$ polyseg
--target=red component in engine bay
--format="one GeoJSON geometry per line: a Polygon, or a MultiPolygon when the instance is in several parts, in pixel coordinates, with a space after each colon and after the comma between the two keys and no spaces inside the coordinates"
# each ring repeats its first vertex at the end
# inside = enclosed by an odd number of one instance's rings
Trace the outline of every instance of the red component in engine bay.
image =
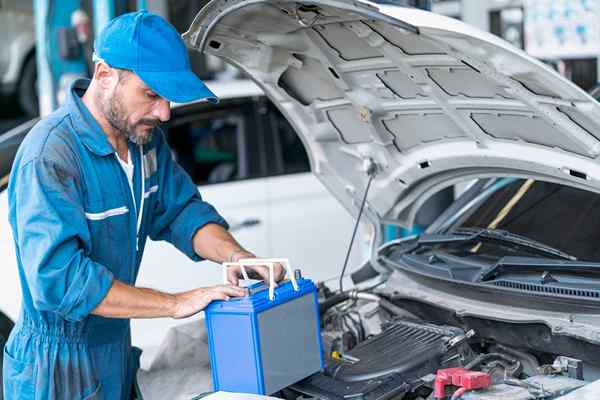
{"type": "Polygon", "coordinates": [[[436,376],[434,388],[434,393],[435,399],[440,400],[444,399],[446,397],[445,388],[450,385],[457,386],[463,392],[467,390],[481,389],[488,388],[492,383],[490,375],[484,372],[473,371],[461,367],[457,368],[453,368],[441,369],[436,372],[436,376]]]}

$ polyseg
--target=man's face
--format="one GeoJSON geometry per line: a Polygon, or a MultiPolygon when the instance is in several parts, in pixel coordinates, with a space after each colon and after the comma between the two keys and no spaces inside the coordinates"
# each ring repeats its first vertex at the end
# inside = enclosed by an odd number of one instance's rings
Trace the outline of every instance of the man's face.
{"type": "Polygon", "coordinates": [[[111,90],[105,91],[100,103],[104,115],[112,127],[137,144],[145,144],[151,140],[154,127],[160,123],[167,121],[170,117],[170,109],[169,102],[156,94],[133,72],[120,70],[116,71],[118,75],[117,82],[111,90]]]}

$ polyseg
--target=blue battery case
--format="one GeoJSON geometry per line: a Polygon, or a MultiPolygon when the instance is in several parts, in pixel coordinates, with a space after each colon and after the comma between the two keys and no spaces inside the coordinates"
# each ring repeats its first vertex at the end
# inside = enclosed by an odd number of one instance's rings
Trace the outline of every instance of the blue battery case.
{"type": "Polygon", "coordinates": [[[249,296],[226,301],[214,301],[205,310],[213,385],[215,391],[223,391],[249,393],[267,395],[272,394],[322,369],[323,365],[323,356],[316,285],[309,279],[302,278],[297,280],[299,290],[295,291],[290,281],[280,283],[275,290],[275,298],[269,301],[268,287],[262,282],[249,286],[249,296]]]}

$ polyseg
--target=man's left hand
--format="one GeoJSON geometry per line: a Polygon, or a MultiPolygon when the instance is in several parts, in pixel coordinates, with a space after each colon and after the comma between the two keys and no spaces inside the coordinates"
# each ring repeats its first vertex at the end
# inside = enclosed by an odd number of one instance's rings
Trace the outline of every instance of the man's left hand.
{"type": "MultiPolygon", "coordinates": [[[[244,267],[247,272],[250,279],[259,279],[269,284],[269,267],[266,265],[257,265],[255,266],[246,266],[244,267]]],[[[227,273],[228,281],[233,285],[239,285],[239,279],[243,276],[239,266],[230,266],[227,273]]],[[[276,286],[278,281],[279,282],[284,279],[286,271],[281,264],[275,263],[273,267],[273,275],[275,282],[272,283],[276,286]]],[[[247,252],[236,252],[232,260],[234,263],[242,259],[252,259],[257,258],[254,254],[247,252]]]]}

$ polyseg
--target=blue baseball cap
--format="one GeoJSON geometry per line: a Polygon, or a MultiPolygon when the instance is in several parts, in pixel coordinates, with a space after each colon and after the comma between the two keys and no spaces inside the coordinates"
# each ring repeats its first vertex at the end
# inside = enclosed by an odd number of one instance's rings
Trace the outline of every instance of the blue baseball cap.
{"type": "Polygon", "coordinates": [[[153,91],[169,101],[181,103],[202,99],[215,103],[219,102],[217,96],[192,72],[186,47],[181,37],[174,27],[162,17],[144,10],[121,15],[109,22],[99,35],[94,44],[94,52],[96,57],[101,59],[112,67],[133,71],[153,91]]]}

